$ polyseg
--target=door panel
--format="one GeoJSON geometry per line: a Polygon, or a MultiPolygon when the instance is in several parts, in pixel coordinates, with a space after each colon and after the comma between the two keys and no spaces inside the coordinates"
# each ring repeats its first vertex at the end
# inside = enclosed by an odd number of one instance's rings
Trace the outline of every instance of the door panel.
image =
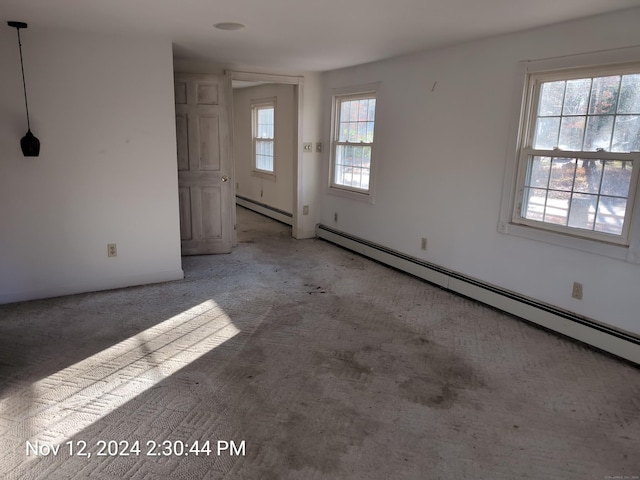
{"type": "Polygon", "coordinates": [[[209,83],[202,81],[197,84],[197,103],[200,105],[219,105],[219,97],[218,84],[213,83],[209,83]]]}
{"type": "Polygon", "coordinates": [[[219,133],[220,131],[219,120],[217,116],[206,116],[204,115],[199,117],[200,162],[200,170],[209,170],[220,171],[220,146],[219,133]]]}
{"type": "Polygon", "coordinates": [[[208,75],[176,74],[176,132],[177,136],[181,242],[183,255],[193,255],[231,252],[233,237],[233,199],[232,182],[228,181],[232,173],[229,116],[231,89],[230,79],[224,76],[208,75]]]}
{"type": "Polygon", "coordinates": [[[186,113],[181,115],[176,115],[176,123],[177,145],[178,169],[180,171],[189,170],[189,153],[188,130],[188,123],[186,113]]]}
{"type": "Polygon", "coordinates": [[[191,217],[191,192],[189,188],[179,187],[179,202],[180,224],[180,228],[181,240],[191,240],[193,237],[191,217]]]}
{"type": "Polygon", "coordinates": [[[220,222],[216,222],[215,218],[221,216],[221,189],[216,187],[202,187],[200,191],[201,198],[202,218],[202,234],[205,239],[216,239],[221,238],[222,234],[220,227],[220,222]]]}

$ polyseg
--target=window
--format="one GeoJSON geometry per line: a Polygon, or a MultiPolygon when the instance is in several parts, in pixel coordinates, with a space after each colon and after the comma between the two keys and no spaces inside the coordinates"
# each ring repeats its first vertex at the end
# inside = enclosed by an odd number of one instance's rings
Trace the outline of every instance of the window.
{"type": "Polygon", "coordinates": [[[376,109],[376,90],[334,96],[330,182],[330,190],[351,196],[365,198],[372,202],[374,142],[375,119],[376,109]]]}
{"type": "Polygon", "coordinates": [[[253,154],[254,160],[253,164],[254,172],[273,175],[275,173],[274,150],[275,126],[275,101],[270,101],[263,103],[253,103],[252,108],[253,142],[253,154]]]}
{"type": "Polygon", "coordinates": [[[625,65],[601,68],[579,69],[529,74],[524,120],[520,131],[517,185],[512,218],[513,223],[544,230],[628,247],[640,164],[640,65],[625,65]]]}

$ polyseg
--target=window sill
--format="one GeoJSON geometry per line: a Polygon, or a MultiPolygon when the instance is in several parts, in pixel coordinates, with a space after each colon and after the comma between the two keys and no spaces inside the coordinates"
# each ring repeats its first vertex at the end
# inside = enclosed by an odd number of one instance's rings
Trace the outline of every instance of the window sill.
{"type": "Polygon", "coordinates": [[[600,255],[632,263],[640,263],[640,256],[635,253],[632,248],[626,246],[611,244],[589,239],[568,235],[558,233],[524,225],[505,222],[501,222],[497,230],[501,233],[506,234],[559,246],[572,249],[600,255]]]}
{"type": "Polygon", "coordinates": [[[261,178],[273,181],[276,181],[276,177],[275,173],[270,173],[265,171],[253,170],[252,170],[251,174],[252,176],[261,178]]]}
{"type": "Polygon", "coordinates": [[[368,193],[355,191],[333,186],[329,186],[327,189],[327,193],[338,196],[372,204],[374,204],[374,197],[372,192],[370,190],[368,193]]]}

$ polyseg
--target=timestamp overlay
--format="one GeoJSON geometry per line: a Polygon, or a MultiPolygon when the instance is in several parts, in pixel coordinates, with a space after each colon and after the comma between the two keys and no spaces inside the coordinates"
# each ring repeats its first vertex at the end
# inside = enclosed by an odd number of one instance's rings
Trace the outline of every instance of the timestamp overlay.
{"type": "Polygon", "coordinates": [[[107,439],[94,441],[72,440],[57,444],[51,444],[37,440],[25,442],[25,456],[30,457],[53,457],[62,456],[91,458],[108,457],[219,457],[223,456],[236,457],[246,457],[246,440],[197,440],[191,441],[175,440],[141,439],[125,440],[107,439]]]}

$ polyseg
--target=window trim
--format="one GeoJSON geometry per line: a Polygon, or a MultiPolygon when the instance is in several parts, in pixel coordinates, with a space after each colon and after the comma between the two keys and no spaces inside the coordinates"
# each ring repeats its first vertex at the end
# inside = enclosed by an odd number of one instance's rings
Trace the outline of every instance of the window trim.
{"type": "Polygon", "coordinates": [[[327,192],[334,195],[366,202],[373,204],[375,200],[375,174],[377,169],[376,152],[379,143],[376,139],[379,119],[379,98],[380,82],[357,86],[332,89],[331,106],[331,123],[328,182],[327,192]],[[374,142],[361,144],[371,147],[371,155],[369,177],[369,189],[365,190],[345,185],[336,184],[334,180],[335,170],[336,147],[347,143],[337,141],[340,119],[338,106],[341,101],[348,100],[362,99],[363,98],[375,98],[376,102],[374,126],[374,142]]]}
{"type": "MultiPolygon", "coordinates": [[[[618,244],[602,239],[585,237],[582,230],[577,228],[579,236],[564,228],[562,233],[550,228],[544,228],[514,221],[518,205],[518,187],[523,181],[522,175],[526,175],[526,165],[520,158],[527,135],[534,135],[530,130],[530,116],[534,103],[535,90],[530,88],[531,78],[543,73],[552,79],[553,74],[566,79],[569,72],[580,79],[580,73],[589,72],[588,76],[598,76],[599,72],[633,65],[637,67],[640,54],[640,47],[630,47],[590,53],[520,62],[517,75],[518,81],[513,92],[512,120],[510,127],[509,143],[505,165],[500,213],[497,229],[501,233],[600,255],[633,263],[640,263],[640,181],[632,181],[629,194],[635,196],[628,206],[631,210],[628,231],[627,244],[618,244]]],[[[570,158],[572,152],[566,152],[570,158]]]]}
{"type": "Polygon", "coordinates": [[[277,121],[276,117],[277,113],[276,101],[276,97],[268,97],[259,99],[251,100],[251,127],[252,137],[251,141],[252,145],[252,169],[251,174],[254,176],[272,180],[276,180],[276,156],[277,121]],[[256,142],[258,139],[256,138],[258,109],[272,107],[274,112],[274,133],[272,141],[273,143],[273,169],[272,171],[260,169],[257,166],[256,149],[256,142]]]}

